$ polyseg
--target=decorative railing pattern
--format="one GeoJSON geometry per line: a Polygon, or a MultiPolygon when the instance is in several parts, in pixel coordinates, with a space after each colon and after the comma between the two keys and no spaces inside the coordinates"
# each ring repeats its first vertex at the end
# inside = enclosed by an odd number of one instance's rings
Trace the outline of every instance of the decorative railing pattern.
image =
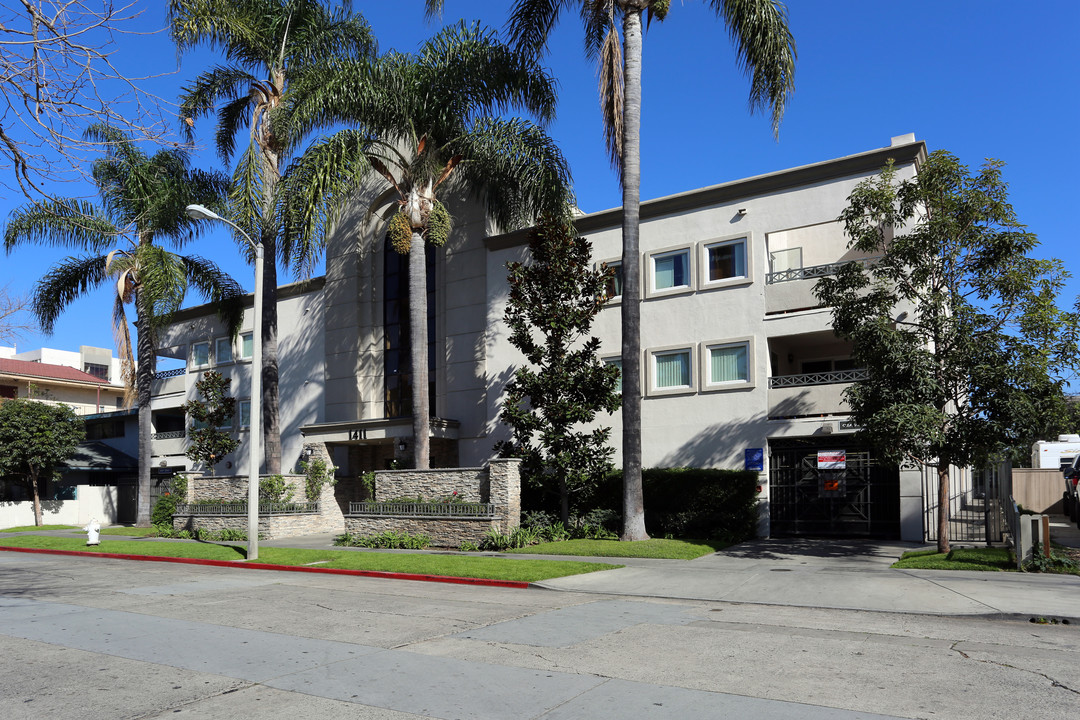
{"type": "Polygon", "coordinates": [[[188,371],[184,368],[177,369],[159,372],[158,372],[153,375],[153,380],[161,380],[184,375],[188,371]]]}
{"type": "Polygon", "coordinates": [[[349,515],[408,516],[473,518],[490,518],[495,516],[496,505],[489,503],[401,503],[379,502],[349,502],[349,515]]]}
{"type": "Polygon", "coordinates": [[[842,267],[850,263],[855,263],[865,266],[880,258],[872,257],[827,264],[797,268],[767,273],[765,282],[768,284],[818,278],[836,274],[842,267]]]}
{"type": "MultiPolygon", "coordinates": [[[[175,515],[210,516],[226,516],[247,515],[248,507],[246,502],[194,504],[178,504],[175,511],[175,515]]],[[[320,502],[259,502],[259,515],[316,514],[320,513],[320,502]]]]}
{"type": "Polygon", "coordinates": [[[806,374],[775,376],[769,378],[769,388],[810,386],[853,382],[866,379],[868,375],[866,369],[855,369],[806,374]]]}
{"type": "Polygon", "coordinates": [[[171,431],[151,434],[151,440],[158,440],[181,439],[186,436],[186,432],[182,430],[178,431],[171,431]]]}

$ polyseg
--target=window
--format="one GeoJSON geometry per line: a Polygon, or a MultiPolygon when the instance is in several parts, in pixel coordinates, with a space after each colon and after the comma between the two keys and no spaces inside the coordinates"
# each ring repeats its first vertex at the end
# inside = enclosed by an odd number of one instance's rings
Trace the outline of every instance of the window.
{"type": "Polygon", "coordinates": [[[653,274],[652,289],[656,291],[686,287],[690,287],[689,250],[685,249],[651,256],[653,274]]]}
{"type": "Polygon", "coordinates": [[[728,345],[709,348],[709,384],[717,384],[744,383],[749,382],[749,351],[747,343],[728,345]]]}
{"type": "Polygon", "coordinates": [[[191,348],[191,365],[194,367],[200,367],[209,365],[209,355],[210,347],[208,342],[202,342],[198,343],[194,343],[191,348]]]}
{"type": "Polygon", "coordinates": [[[614,275],[607,280],[607,292],[608,300],[618,299],[623,293],[623,270],[621,261],[612,261],[605,263],[607,267],[614,270],[614,275]]]}
{"type": "Polygon", "coordinates": [[[237,414],[239,423],[239,427],[244,428],[250,427],[251,402],[250,399],[243,399],[238,401],[237,406],[237,414]]]}
{"type": "Polygon", "coordinates": [[[619,370],[619,378],[616,387],[616,392],[622,393],[622,361],[621,357],[617,357],[613,358],[607,358],[603,359],[604,365],[613,366],[619,370]]]}
{"type": "Polygon", "coordinates": [[[84,372],[85,372],[101,380],[109,381],[109,369],[108,365],[92,363],[84,363],[84,372]]]}
{"type": "Polygon", "coordinates": [[[240,357],[243,359],[251,359],[253,355],[253,332],[241,333],[240,350],[240,357]]]}
{"type": "Polygon", "coordinates": [[[653,355],[654,373],[654,387],[658,390],[692,388],[691,357],[690,349],[667,352],[658,352],[653,355]]]}
{"type": "Polygon", "coordinates": [[[14,399],[18,397],[18,390],[17,386],[0,385],[0,399],[14,399]]]}
{"type": "Polygon", "coordinates": [[[707,258],[707,281],[712,282],[747,277],[746,248],[746,238],[741,238],[736,240],[724,242],[706,246],[707,258]]]}
{"type": "Polygon", "coordinates": [[[227,363],[233,361],[233,352],[231,338],[219,338],[215,340],[214,358],[217,364],[227,363]]]}

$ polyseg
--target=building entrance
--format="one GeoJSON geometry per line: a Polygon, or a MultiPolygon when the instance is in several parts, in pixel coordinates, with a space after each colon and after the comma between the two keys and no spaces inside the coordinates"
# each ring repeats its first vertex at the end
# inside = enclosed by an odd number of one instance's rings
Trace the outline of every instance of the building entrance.
{"type": "Polygon", "coordinates": [[[841,435],[827,438],[784,438],[770,441],[770,515],[772,536],[835,537],[859,537],[885,539],[900,539],[899,474],[897,469],[879,465],[868,446],[851,444],[850,437],[841,435]]]}

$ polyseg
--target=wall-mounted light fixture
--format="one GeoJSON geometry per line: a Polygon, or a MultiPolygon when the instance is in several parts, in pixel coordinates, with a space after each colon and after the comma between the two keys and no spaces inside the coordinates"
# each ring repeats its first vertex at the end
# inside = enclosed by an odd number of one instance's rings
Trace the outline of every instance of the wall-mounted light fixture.
{"type": "Polygon", "coordinates": [[[748,210],[745,208],[739,208],[736,213],[740,216],[744,216],[747,214],[748,210]]]}
{"type": "Polygon", "coordinates": [[[399,451],[403,453],[405,452],[407,448],[407,444],[405,440],[403,439],[399,439],[398,446],[399,451]]]}

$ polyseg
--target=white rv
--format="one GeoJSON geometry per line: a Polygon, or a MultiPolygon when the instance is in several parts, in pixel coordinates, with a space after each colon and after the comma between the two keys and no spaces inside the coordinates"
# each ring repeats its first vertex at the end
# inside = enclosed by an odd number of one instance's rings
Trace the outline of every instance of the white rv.
{"type": "Polygon", "coordinates": [[[1057,441],[1038,441],[1033,445],[1031,467],[1037,468],[1061,470],[1072,465],[1074,460],[1080,453],[1080,435],[1074,434],[1059,435],[1057,441]]]}

